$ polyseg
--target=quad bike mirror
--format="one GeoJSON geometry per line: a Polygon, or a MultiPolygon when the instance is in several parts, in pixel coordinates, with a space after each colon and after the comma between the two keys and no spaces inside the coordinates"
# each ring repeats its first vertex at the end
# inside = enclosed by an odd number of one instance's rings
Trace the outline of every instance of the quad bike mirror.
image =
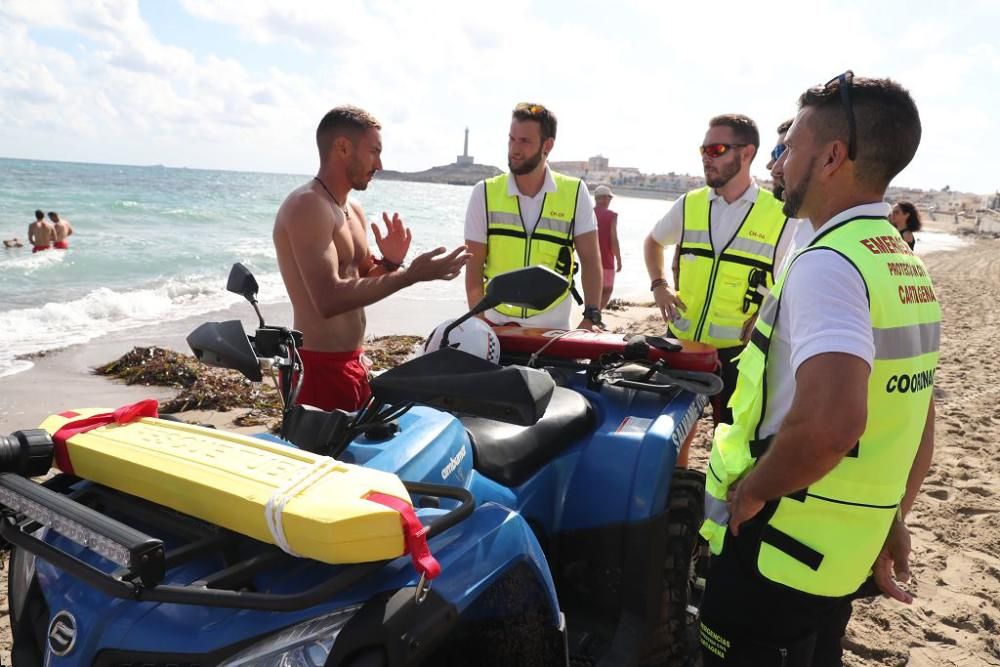
{"type": "Polygon", "coordinates": [[[530,266],[505,272],[493,277],[487,285],[484,298],[468,313],[455,321],[444,330],[440,348],[448,347],[450,332],[469,318],[501,304],[538,310],[546,309],[567,290],[568,282],[564,277],[549,268],[541,266],[530,266]]]}
{"type": "Polygon", "coordinates": [[[252,273],[241,263],[238,262],[233,264],[228,278],[226,290],[241,295],[251,303],[256,303],[259,289],[258,283],[252,273]]]}
{"type": "Polygon", "coordinates": [[[237,370],[252,381],[258,382],[263,379],[259,361],[240,321],[236,319],[224,322],[209,322],[199,325],[186,339],[196,358],[207,365],[237,370]]]}
{"type": "Polygon", "coordinates": [[[490,308],[500,304],[542,310],[546,308],[566,292],[568,283],[565,277],[546,267],[540,266],[530,266],[499,274],[491,279],[487,286],[485,299],[491,302],[490,308]]]}
{"type": "Polygon", "coordinates": [[[265,326],[264,320],[257,305],[258,301],[257,297],[259,289],[258,283],[250,270],[245,267],[242,263],[237,262],[233,264],[230,273],[228,277],[226,289],[230,292],[241,295],[253,306],[259,319],[259,323],[261,327],[265,326]]]}

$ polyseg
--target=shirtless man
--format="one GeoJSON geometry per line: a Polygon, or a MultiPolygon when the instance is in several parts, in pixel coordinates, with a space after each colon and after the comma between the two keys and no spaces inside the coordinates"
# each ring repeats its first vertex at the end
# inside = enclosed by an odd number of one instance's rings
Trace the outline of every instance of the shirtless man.
{"type": "Polygon", "coordinates": [[[281,205],[276,217],[273,234],[279,268],[292,305],[295,328],[303,332],[304,349],[300,350],[305,373],[297,402],[327,409],[357,410],[370,396],[367,369],[361,360],[366,321],[363,308],[417,282],[455,279],[469,257],[463,245],[446,254],[444,246],[418,256],[406,267],[402,266],[412,238],[398,214],[383,214],[386,232],[371,224],[381,257],[373,256],[368,245],[365,213],[359,203],[348,198],[351,190],[364,190],[376,172],[382,168],[380,124],[366,111],[349,105],[330,110],[318,125],[316,136],[320,159],[318,176],[294,190],[281,205]]]}
{"type": "Polygon", "coordinates": [[[53,225],[45,219],[44,212],[36,209],[35,214],[36,219],[33,223],[29,224],[28,231],[28,240],[32,245],[32,252],[35,253],[49,249],[55,237],[55,231],[53,225]]]}
{"type": "Polygon", "coordinates": [[[75,232],[67,219],[61,218],[57,212],[49,212],[48,216],[53,224],[55,234],[53,248],[58,249],[69,249],[67,238],[75,232]]]}

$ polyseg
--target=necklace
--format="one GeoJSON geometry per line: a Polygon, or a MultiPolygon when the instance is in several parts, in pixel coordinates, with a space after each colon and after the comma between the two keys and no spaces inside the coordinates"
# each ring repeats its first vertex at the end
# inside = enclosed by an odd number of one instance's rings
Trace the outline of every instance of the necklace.
{"type": "Polygon", "coordinates": [[[319,183],[341,211],[342,211],[346,219],[350,219],[349,207],[345,205],[341,205],[323,181],[323,180],[316,176],[313,179],[319,183]]]}

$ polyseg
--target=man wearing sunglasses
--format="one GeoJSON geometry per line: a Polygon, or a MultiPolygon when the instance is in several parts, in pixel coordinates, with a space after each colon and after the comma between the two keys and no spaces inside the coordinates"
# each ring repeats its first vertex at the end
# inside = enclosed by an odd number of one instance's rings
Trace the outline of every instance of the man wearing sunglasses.
{"type": "Polygon", "coordinates": [[[919,113],[907,90],[887,79],[857,79],[849,72],[802,94],[797,114],[773,169],[786,185],[784,213],[808,219],[815,233],[807,245],[793,257],[766,298],[744,354],[732,403],[734,421],[716,430],[706,480],[706,520],[701,531],[714,553],[701,610],[701,636],[705,666],[730,665],[825,667],[841,664],[840,639],[850,613],[850,601],[872,583],[888,596],[908,604],[913,599],[893,578],[908,579],[909,535],[903,522],[929,467],[933,451],[934,406],[932,396],[940,333],[940,308],[926,269],[894,231],[883,198],[888,184],[912,160],[922,135],[919,113]]]}
{"type": "Polygon", "coordinates": [[[735,358],[743,348],[744,332],[752,322],[765,292],[774,282],[775,267],[779,265],[791,238],[780,203],[771,193],[757,186],[750,174],[750,167],[760,145],[758,129],[753,120],[744,115],[730,114],[712,118],[700,149],[707,187],[688,192],[676,202],[645,239],[644,255],[654,297],[673,337],[704,342],[718,347],[724,388],[713,400],[713,416],[716,423],[729,421],[731,415],[727,406],[736,378],[735,358]],[[679,245],[679,255],[675,291],[671,290],[665,277],[664,246],[679,245]]]}
{"type": "Polygon", "coordinates": [[[539,310],[502,305],[483,314],[484,319],[493,324],[514,323],[529,326],[568,329],[572,307],[570,286],[577,268],[574,252],[579,256],[585,306],[579,328],[591,329],[601,326],[602,265],[593,202],[587,187],[581,180],[551,171],[546,159],[554,146],[557,124],[555,115],[541,104],[521,103],[512,112],[508,149],[509,172],[478,183],[474,186],[466,214],[465,233],[466,244],[471,256],[466,269],[466,292],[470,308],[482,299],[487,282],[497,274],[526,266],[543,265],[566,277],[569,286],[561,298],[547,308],[539,310]]]}
{"type": "MultiPolygon", "coordinates": [[[[773,185],[773,193],[776,199],[783,202],[785,189],[783,175],[780,170],[774,169],[785,149],[785,137],[794,119],[788,119],[780,124],[777,129],[777,138],[776,145],[772,150],[766,168],[771,174],[773,185]]],[[[790,218],[787,225],[791,231],[791,240],[786,249],[782,261],[777,265],[776,278],[780,275],[788,261],[792,258],[798,249],[806,246],[813,236],[814,231],[808,220],[790,218]]],[[[749,326],[744,332],[743,338],[745,343],[749,341],[749,337],[753,327],[749,326]]]]}

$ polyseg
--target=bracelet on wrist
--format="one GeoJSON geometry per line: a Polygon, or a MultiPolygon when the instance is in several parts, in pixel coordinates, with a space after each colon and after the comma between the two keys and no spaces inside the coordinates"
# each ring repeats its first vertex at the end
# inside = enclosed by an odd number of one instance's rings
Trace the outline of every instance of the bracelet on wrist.
{"type": "Polygon", "coordinates": [[[650,289],[652,291],[661,286],[665,286],[668,284],[667,279],[659,278],[652,281],[650,289]]]}
{"type": "Polygon", "coordinates": [[[382,267],[385,271],[389,272],[393,272],[403,267],[403,262],[395,263],[383,257],[381,258],[377,258],[373,260],[376,265],[382,267]]]}

